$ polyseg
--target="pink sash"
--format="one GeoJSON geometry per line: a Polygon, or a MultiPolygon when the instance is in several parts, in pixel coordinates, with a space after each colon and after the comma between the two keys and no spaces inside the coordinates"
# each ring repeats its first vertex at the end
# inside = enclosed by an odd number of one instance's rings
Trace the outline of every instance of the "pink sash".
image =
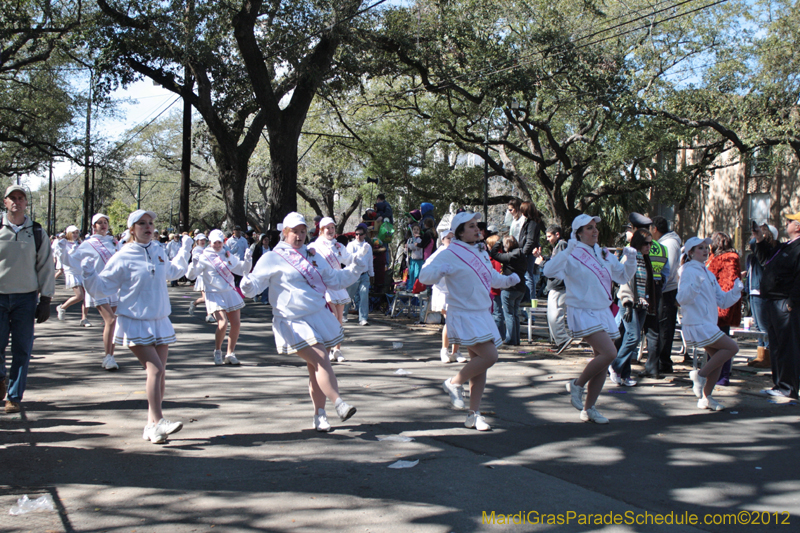
{"type": "Polygon", "coordinates": [[[314,290],[323,295],[327,292],[327,287],[317,269],[301,254],[290,247],[277,246],[273,251],[279,255],[301,274],[306,281],[314,290]]]}
{"type": "Polygon", "coordinates": [[[601,265],[593,254],[589,254],[585,248],[577,248],[573,251],[572,255],[575,259],[592,272],[599,280],[610,300],[613,300],[611,293],[611,287],[612,281],[609,272],[601,265]]]}
{"type": "Polygon", "coordinates": [[[331,253],[326,254],[319,250],[319,253],[324,256],[327,262],[336,270],[341,270],[341,264],[335,251],[335,243],[333,246],[329,246],[326,244],[321,243],[322,245],[327,247],[327,251],[331,253]]]}
{"type": "Polygon", "coordinates": [[[93,238],[86,240],[90,246],[95,250],[103,261],[106,265],[112,256],[112,255],[100,240],[93,238]]]}
{"type": "MultiPolygon", "coordinates": [[[[448,248],[461,260],[469,266],[476,274],[486,289],[488,294],[491,292],[491,288],[492,272],[484,261],[471,250],[458,242],[453,240],[448,248]]],[[[492,300],[490,293],[489,295],[490,301],[492,300]]]]}
{"type": "Polygon", "coordinates": [[[207,247],[205,253],[206,256],[220,275],[232,288],[236,289],[234,281],[234,277],[230,269],[226,266],[225,262],[220,259],[218,254],[209,247],[207,247]]]}

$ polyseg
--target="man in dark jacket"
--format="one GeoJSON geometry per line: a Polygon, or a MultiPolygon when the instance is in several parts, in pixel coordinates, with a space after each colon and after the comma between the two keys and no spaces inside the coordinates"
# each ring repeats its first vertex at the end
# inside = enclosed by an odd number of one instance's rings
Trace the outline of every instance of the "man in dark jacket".
{"type": "Polygon", "coordinates": [[[789,397],[798,400],[798,389],[800,389],[800,238],[800,212],[786,216],[786,230],[789,237],[788,242],[780,244],[775,248],[770,248],[764,240],[763,232],[753,232],[757,242],[755,249],[756,255],[763,266],[764,270],[760,285],[760,291],[766,313],[767,329],[770,343],[772,376],[774,388],[762,391],[770,396],[789,397]]]}
{"type": "Polygon", "coordinates": [[[503,265],[503,275],[510,275],[515,272],[521,280],[517,285],[503,290],[501,294],[501,298],[506,329],[505,345],[519,345],[521,341],[520,336],[520,322],[518,316],[521,302],[525,294],[526,288],[524,278],[527,267],[527,261],[516,239],[509,235],[497,242],[489,252],[490,257],[503,265]]]}

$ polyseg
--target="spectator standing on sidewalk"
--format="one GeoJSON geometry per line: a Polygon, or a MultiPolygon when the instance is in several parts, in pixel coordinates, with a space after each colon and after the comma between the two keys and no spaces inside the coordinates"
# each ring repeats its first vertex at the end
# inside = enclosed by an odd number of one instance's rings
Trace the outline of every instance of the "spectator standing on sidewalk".
{"type": "MultiPolygon", "coordinates": [[[[757,357],[748,362],[748,366],[759,368],[771,368],[770,351],[766,316],[760,290],[760,285],[764,269],[755,252],[756,239],[754,235],[750,241],[750,249],[752,253],[748,257],[746,263],[747,278],[751,312],[756,328],[764,334],[758,337],[757,357]]],[[[753,235],[760,231],[769,249],[773,249],[779,244],[778,237],[778,229],[774,226],[765,224],[760,227],[756,227],[753,235]]]]}
{"type": "MultiPolygon", "coordinates": [[[[727,292],[731,290],[735,281],[741,279],[741,264],[739,255],[734,248],[732,240],[726,233],[718,232],[712,236],[711,250],[712,254],[706,265],[710,272],[714,274],[722,290],[727,292]]],[[[740,299],[728,308],[718,308],[718,326],[723,333],[730,336],[730,327],[740,325],[742,318],[742,303],[740,299]]],[[[721,386],[729,386],[732,360],[728,360],[722,367],[717,384],[721,386]]]]}
{"type": "MultiPolygon", "coordinates": [[[[567,307],[566,302],[566,288],[563,280],[558,278],[548,278],[547,287],[548,302],[547,307],[547,319],[551,342],[560,350],[571,340],[567,331],[566,322],[567,307]]],[[[552,225],[546,229],[546,240],[553,247],[550,258],[551,260],[559,253],[566,249],[567,243],[562,237],[562,230],[560,226],[552,225]]]]}
{"type": "Polygon", "coordinates": [[[24,393],[34,337],[34,323],[44,323],[50,316],[50,303],[55,291],[55,267],[48,237],[39,224],[32,221],[25,213],[28,203],[26,190],[18,185],[12,185],[5,190],[4,205],[6,210],[0,229],[0,402],[8,395],[5,405],[5,413],[18,413],[24,393]],[[5,355],[12,330],[11,347],[11,364],[7,374],[5,355]]]}
{"type": "Polygon", "coordinates": [[[800,212],[786,216],[786,230],[790,240],[771,249],[765,241],[763,231],[753,235],[756,239],[756,255],[764,266],[764,273],[761,281],[760,290],[764,305],[770,343],[772,376],[774,387],[763,392],[767,395],[789,397],[797,400],[800,384],[800,212]]]}
{"type": "Polygon", "coordinates": [[[662,272],[663,283],[660,301],[658,305],[658,333],[654,360],[657,354],[657,368],[653,368],[656,361],[650,362],[650,352],[648,356],[648,364],[651,365],[651,370],[656,370],[658,374],[669,374],[673,372],[671,354],[676,326],[678,309],[676,299],[678,284],[678,273],[680,262],[681,238],[674,232],[669,230],[669,222],[663,217],[657,216],[652,219],[650,230],[653,237],[667,250],[668,273],[662,272]]]}

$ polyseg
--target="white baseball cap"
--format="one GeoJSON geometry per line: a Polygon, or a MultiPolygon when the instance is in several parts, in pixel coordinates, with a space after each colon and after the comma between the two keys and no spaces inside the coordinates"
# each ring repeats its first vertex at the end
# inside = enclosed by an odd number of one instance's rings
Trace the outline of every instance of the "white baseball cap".
{"type": "Polygon", "coordinates": [[[67,233],[71,233],[75,231],[79,231],[79,228],[73,225],[71,225],[67,227],[65,231],[67,233]]]}
{"type": "Polygon", "coordinates": [[[308,226],[304,217],[302,214],[295,212],[291,212],[284,218],[283,223],[283,228],[294,228],[298,226],[303,225],[308,226]]]}
{"type": "Polygon", "coordinates": [[[206,240],[208,240],[207,236],[205,234],[201,233],[197,233],[195,237],[195,241],[206,240]]]}
{"type": "Polygon", "coordinates": [[[479,221],[482,217],[481,213],[477,213],[465,211],[457,214],[452,217],[449,228],[449,232],[455,234],[457,228],[462,224],[464,224],[473,220],[479,221]]]}
{"type": "Polygon", "coordinates": [[[601,218],[598,216],[593,216],[585,214],[581,214],[574,219],[572,223],[572,227],[571,238],[574,239],[576,238],[576,232],[582,227],[587,225],[593,221],[597,223],[601,221],[601,218]]]}
{"type": "Polygon", "coordinates": [[[138,209],[130,214],[127,220],[127,227],[129,228],[136,224],[145,214],[150,216],[154,221],[156,218],[156,213],[152,211],[138,209]]]}
{"type": "Polygon", "coordinates": [[[703,245],[708,246],[712,244],[712,239],[708,238],[703,238],[696,236],[687,240],[684,244],[684,253],[688,254],[691,249],[703,245]]]}
{"type": "Polygon", "coordinates": [[[219,242],[225,242],[225,235],[221,230],[215,229],[209,233],[208,239],[210,243],[219,242]]]}
{"type": "Polygon", "coordinates": [[[97,213],[92,217],[92,221],[91,224],[94,225],[101,218],[106,218],[107,221],[111,221],[107,215],[101,213],[97,213]]]}
{"type": "Polygon", "coordinates": [[[333,218],[329,217],[325,217],[321,219],[319,223],[319,227],[322,228],[332,224],[335,225],[335,222],[333,218]]]}

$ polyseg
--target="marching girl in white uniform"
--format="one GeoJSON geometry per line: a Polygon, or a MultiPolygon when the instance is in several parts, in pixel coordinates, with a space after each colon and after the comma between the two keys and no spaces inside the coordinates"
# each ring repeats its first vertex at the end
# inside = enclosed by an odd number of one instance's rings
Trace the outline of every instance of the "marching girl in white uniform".
{"type": "MultiPolygon", "coordinates": [[[[80,270],[83,260],[89,260],[97,273],[101,272],[114,254],[118,251],[119,244],[113,236],[109,235],[109,217],[101,213],[93,215],[92,221],[93,235],[70,253],[66,251],[66,247],[62,246],[61,255],[65,264],[69,264],[73,270],[80,270]]],[[[116,293],[105,298],[95,299],[86,291],[85,298],[85,304],[87,308],[96,307],[104,322],[103,339],[105,354],[101,367],[110,371],[120,369],[114,358],[114,330],[116,322],[115,312],[119,299],[116,293]]]]}
{"type": "MultiPolygon", "coordinates": [[[[205,290],[202,276],[197,275],[193,289],[196,292],[200,292],[202,296],[189,303],[188,315],[191,317],[195,316],[195,308],[202,303],[205,304],[205,290]]],[[[202,254],[208,243],[206,235],[202,233],[197,233],[195,240],[195,244],[192,250],[192,260],[197,254],[202,254]]]]}
{"type": "Polygon", "coordinates": [[[480,243],[482,235],[477,223],[482,215],[463,211],[452,218],[449,229],[455,237],[446,249],[429,259],[422,267],[418,278],[422,284],[433,285],[445,277],[447,284],[447,335],[451,343],[467,347],[471,360],[453,377],[443,382],[443,389],[449,394],[452,405],[458,409],[464,409],[462,385],[468,380],[470,384],[470,410],[465,422],[466,427],[486,431],[492,429],[480,412],[480,405],[486,382],[487,371],[498,359],[497,347],[502,343],[499,333],[491,314],[492,300],[490,293],[491,287],[503,289],[518,284],[520,280],[516,273],[506,277],[495,271],[485,250],[480,243]]]}
{"type": "Polygon", "coordinates": [[[581,411],[580,420],[606,425],[609,421],[594,407],[605,381],[608,367],[618,354],[612,340],[620,337],[620,333],[610,309],[612,302],[612,281],[621,284],[629,283],[636,271],[636,249],[626,246],[621,261],[612,253],[598,245],[599,232],[597,227],[600,217],[583,214],[575,218],[572,224],[572,233],[566,249],[558,254],[545,264],[543,274],[548,277],[564,280],[566,288],[567,322],[572,339],[583,338],[593,349],[594,357],[587,365],[579,377],[567,384],[573,407],[581,411]],[[586,388],[586,400],[582,399],[586,388]]]}
{"type": "Polygon", "coordinates": [[[165,249],[153,241],[155,212],[137,209],[128,218],[131,242],[115,253],[100,274],[94,270],[92,261],[86,259],[82,264],[85,286],[94,299],[104,298],[119,292],[119,300],[114,340],[116,344],[128,347],[147,371],[146,390],[148,402],[148,420],[142,437],[154,443],[164,443],[169,435],[179,431],[183,423],[164,420],[161,406],[165,392],[165,375],[169,344],[176,342],[175,332],[169,318],[171,311],[166,281],[177,279],[186,274],[193,239],[183,236],[181,250],[173,260],[169,261],[165,249]]]}
{"type": "Polygon", "coordinates": [[[80,303],[81,309],[81,318],[80,325],[86,327],[90,327],[91,325],[87,318],[84,296],[83,282],[79,264],[74,267],[66,263],[64,255],[69,254],[76,250],[80,244],[80,231],[75,225],[69,225],[65,231],[65,239],[61,239],[54,251],[57,259],[61,261],[64,271],[66,288],[73,290],[74,295],[56,308],[58,321],[66,321],[66,309],[75,304],[80,303]]]}
{"type": "Polygon", "coordinates": [[[278,352],[282,354],[296,354],[306,362],[309,375],[309,391],[314,407],[314,428],[321,432],[331,431],[325,411],[326,398],[332,401],[341,420],[345,421],[355,414],[356,408],[344,402],[339,395],[337,381],[326,351],[343,341],[343,327],[328,309],[325,294],[328,289],[338,290],[353,284],[367,267],[364,257],[357,254],[350,265],[342,270],[334,270],[326,260],[304,245],[307,234],[307,225],[303,216],[295,212],[287,215],[283,222],[283,240],[271,251],[261,256],[252,272],[243,276],[240,286],[246,297],[253,297],[269,287],[269,300],[273,310],[273,332],[278,352]]]}
{"type": "MultiPolygon", "coordinates": [[[[341,264],[349,265],[352,256],[345,246],[335,239],[336,233],[335,220],[329,217],[325,217],[319,222],[320,236],[307,247],[313,249],[317,255],[325,259],[334,270],[342,270],[341,264]]],[[[346,288],[335,290],[329,288],[326,292],[326,299],[340,324],[343,324],[344,308],[351,300],[346,288]]],[[[330,350],[329,357],[331,361],[345,362],[345,359],[341,351],[341,342],[330,350]]]]}
{"type": "Polygon", "coordinates": [[[249,272],[252,265],[252,253],[248,248],[245,252],[244,260],[240,261],[236,255],[223,248],[224,234],[219,230],[212,230],[209,235],[209,244],[202,253],[193,254],[187,276],[201,278],[205,290],[204,297],[208,312],[214,315],[217,321],[217,329],[215,333],[215,348],[213,358],[215,365],[239,365],[240,363],[235,354],[235,349],[240,331],[240,311],[246,304],[236,288],[233,274],[240,275],[249,272]],[[227,331],[228,323],[230,323],[227,352],[223,359],[221,348],[227,331]]]}
{"type": "MultiPolygon", "coordinates": [[[[449,349],[450,344],[447,332],[447,325],[446,321],[447,313],[447,283],[443,276],[439,281],[432,286],[431,296],[430,301],[431,311],[441,313],[445,318],[445,324],[442,330],[442,346],[440,350],[440,358],[443,363],[456,362],[466,362],[467,360],[459,351],[460,346],[454,343],[452,353],[449,349]]],[[[426,261],[426,263],[430,261],[449,246],[454,234],[450,230],[449,223],[443,220],[437,228],[440,238],[440,245],[437,249],[426,261]]]]}
{"type": "Polygon", "coordinates": [[[737,354],[739,350],[738,344],[718,328],[718,308],[727,309],[740,299],[743,288],[742,282],[737,279],[730,291],[724,292],[719,285],[715,275],[709,271],[705,265],[708,259],[711,240],[692,237],[686,241],[679,274],[678,290],[676,298],[682,309],[682,330],[688,346],[705,349],[708,355],[707,363],[699,370],[690,371],[690,377],[693,382],[693,391],[698,399],[697,408],[715,411],[723,410],[724,406],[711,397],[723,365],[737,354]]]}

